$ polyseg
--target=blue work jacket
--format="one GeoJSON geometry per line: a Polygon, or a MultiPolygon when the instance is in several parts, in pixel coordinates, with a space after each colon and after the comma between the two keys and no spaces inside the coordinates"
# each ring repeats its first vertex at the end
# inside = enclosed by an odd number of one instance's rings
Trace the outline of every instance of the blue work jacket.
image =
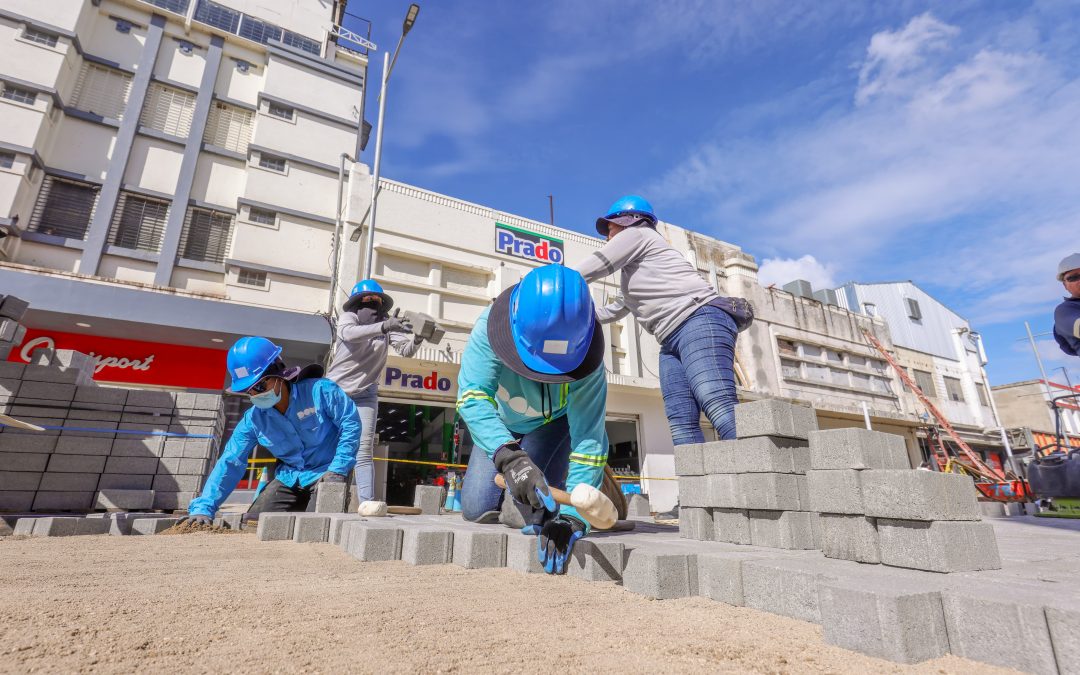
{"type": "Polygon", "coordinates": [[[189,514],[212,516],[244,475],[250,454],[257,444],[263,446],[279,461],[275,477],[283,484],[294,487],[306,487],[315,483],[327,470],[346,476],[355,465],[361,427],[359,415],[353,402],[337,384],[325,378],[312,378],[289,384],[290,399],[285,415],[274,408],[264,410],[252,407],[239,422],[204,486],[202,493],[190,502],[189,514]]]}

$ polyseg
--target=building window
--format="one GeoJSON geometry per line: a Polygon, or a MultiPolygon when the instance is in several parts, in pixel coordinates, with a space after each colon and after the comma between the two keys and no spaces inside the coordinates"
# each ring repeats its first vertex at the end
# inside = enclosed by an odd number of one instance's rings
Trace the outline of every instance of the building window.
{"type": "Polygon", "coordinates": [[[321,50],[321,44],[314,40],[286,30],[283,35],[282,42],[287,45],[315,55],[319,55],[321,50]]]}
{"type": "Polygon", "coordinates": [[[260,153],[259,166],[276,172],[283,173],[286,171],[287,163],[285,159],[268,155],[264,153],[260,153]]]}
{"type": "Polygon", "coordinates": [[[294,109],[290,107],[285,106],[274,103],[269,103],[268,110],[268,114],[286,120],[292,121],[294,117],[294,109]]]}
{"type": "Polygon", "coordinates": [[[211,108],[204,137],[204,142],[232,151],[246,154],[251,135],[253,120],[253,112],[220,102],[215,102],[211,108]]]}
{"type": "Polygon", "coordinates": [[[990,403],[984,383],[980,382],[976,382],[975,386],[979,400],[981,406],[986,407],[990,407],[990,403]]]}
{"type": "Polygon", "coordinates": [[[961,383],[959,379],[945,376],[944,381],[947,399],[951,401],[961,402],[965,401],[963,394],[961,383]]]}
{"type": "Polygon", "coordinates": [[[240,22],[241,12],[223,6],[209,0],[199,0],[194,15],[195,20],[218,28],[230,33],[236,34],[240,22]]]}
{"type": "Polygon", "coordinates": [[[15,157],[13,153],[6,152],[2,152],[0,155],[0,168],[8,169],[12,169],[14,165],[15,157]]]}
{"type": "Polygon", "coordinates": [[[92,63],[84,63],[74,91],[72,105],[77,109],[107,118],[121,120],[126,106],[132,79],[131,75],[110,67],[92,63]]]}
{"type": "Polygon", "coordinates": [[[196,96],[190,93],[155,83],[151,87],[140,120],[140,125],[174,136],[185,138],[189,135],[195,108],[196,96]]]}
{"type": "Polygon", "coordinates": [[[198,261],[222,263],[226,257],[231,236],[232,224],[232,215],[207,209],[193,207],[189,210],[187,220],[181,237],[180,248],[180,257],[198,261]]]}
{"type": "Polygon", "coordinates": [[[914,369],[912,371],[913,378],[916,384],[923,392],[927,397],[936,398],[937,394],[932,375],[930,372],[914,369]]]}
{"type": "Polygon", "coordinates": [[[276,213],[269,210],[253,207],[249,207],[248,219],[252,222],[265,225],[276,225],[276,213]]]}
{"type": "Polygon", "coordinates": [[[260,43],[265,44],[271,41],[277,42],[281,40],[282,29],[271,24],[255,19],[249,15],[244,15],[240,24],[238,32],[239,36],[260,43]]]}
{"type": "Polygon", "coordinates": [[[34,105],[36,101],[36,93],[30,90],[13,86],[9,84],[5,84],[3,90],[0,94],[3,98],[20,103],[30,105],[34,105]]]}
{"type": "Polygon", "coordinates": [[[109,240],[110,244],[124,248],[158,252],[168,216],[169,202],[162,200],[145,197],[125,192],[121,193],[120,202],[116,211],[109,240]]]}
{"type": "Polygon", "coordinates": [[[182,15],[186,14],[189,4],[189,0],[144,0],[151,4],[166,10],[182,15]]]}
{"type": "Polygon", "coordinates": [[[237,284],[262,288],[266,288],[267,277],[267,273],[263,272],[246,269],[238,269],[237,284]]]}
{"type": "Polygon", "coordinates": [[[93,184],[48,175],[39,194],[32,217],[31,230],[43,234],[81,240],[85,239],[96,204],[100,186],[93,184]]]}
{"type": "Polygon", "coordinates": [[[58,36],[54,34],[26,26],[22,34],[22,38],[26,40],[51,47],[56,47],[58,42],[58,36]]]}
{"type": "Polygon", "coordinates": [[[911,320],[916,321],[921,320],[922,316],[920,306],[917,300],[909,298],[904,299],[908,315],[911,320]]]}

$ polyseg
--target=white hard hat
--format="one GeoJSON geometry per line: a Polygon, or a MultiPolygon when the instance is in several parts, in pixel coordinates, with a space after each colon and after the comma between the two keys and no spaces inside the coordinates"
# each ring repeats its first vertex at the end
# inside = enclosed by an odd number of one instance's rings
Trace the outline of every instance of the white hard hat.
{"type": "Polygon", "coordinates": [[[1065,274],[1074,269],[1080,269],[1080,253],[1073,253],[1061,260],[1058,266],[1057,280],[1062,281],[1065,274]]]}

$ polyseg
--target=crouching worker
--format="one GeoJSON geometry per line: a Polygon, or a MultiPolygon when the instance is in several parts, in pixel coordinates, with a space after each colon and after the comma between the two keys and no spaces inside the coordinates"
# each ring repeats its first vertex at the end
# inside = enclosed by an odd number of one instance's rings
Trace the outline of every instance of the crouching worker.
{"type": "Polygon", "coordinates": [[[282,349],[263,337],[242,337],[229,351],[227,365],[231,381],[230,391],[248,395],[253,405],[238,423],[199,496],[190,502],[188,522],[209,524],[213,515],[244,475],[250,454],[257,444],[267,449],[277,460],[276,478],[268,484],[248,510],[249,516],[267,512],[305,511],[319,482],[344,483],[355,462],[361,427],[356,407],[343,390],[330,380],[322,378],[323,367],[315,365],[304,368],[287,368],[281,357],[282,349]]]}
{"type": "Polygon", "coordinates": [[[552,500],[548,485],[570,490],[580,483],[600,487],[608,449],[605,427],[606,376],[603,364],[604,340],[584,278],[576,272],[557,264],[531,270],[517,285],[503,292],[478,318],[464,351],[459,378],[458,410],[467,425],[474,443],[462,489],[463,518],[472,521],[486,520],[499,510],[505,493],[494,483],[495,473],[501,473],[525,524],[523,531],[538,535],[538,558],[547,573],[563,574],[574,543],[589,531],[589,526],[573,507],[560,507],[552,500]]]}

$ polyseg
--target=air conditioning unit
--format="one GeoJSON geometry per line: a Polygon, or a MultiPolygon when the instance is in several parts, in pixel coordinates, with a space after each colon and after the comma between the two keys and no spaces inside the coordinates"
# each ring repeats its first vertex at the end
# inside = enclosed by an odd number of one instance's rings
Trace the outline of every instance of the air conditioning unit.
{"type": "Polygon", "coordinates": [[[785,291],[797,296],[808,298],[813,298],[813,291],[810,282],[803,280],[795,280],[786,284],[781,288],[785,291]]]}
{"type": "Polygon", "coordinates": [[[825,305],[838,306],[837,294],[836,294],[835,290],[829,289],[823,289],[813,292],[812,297],[825,305]]]}

